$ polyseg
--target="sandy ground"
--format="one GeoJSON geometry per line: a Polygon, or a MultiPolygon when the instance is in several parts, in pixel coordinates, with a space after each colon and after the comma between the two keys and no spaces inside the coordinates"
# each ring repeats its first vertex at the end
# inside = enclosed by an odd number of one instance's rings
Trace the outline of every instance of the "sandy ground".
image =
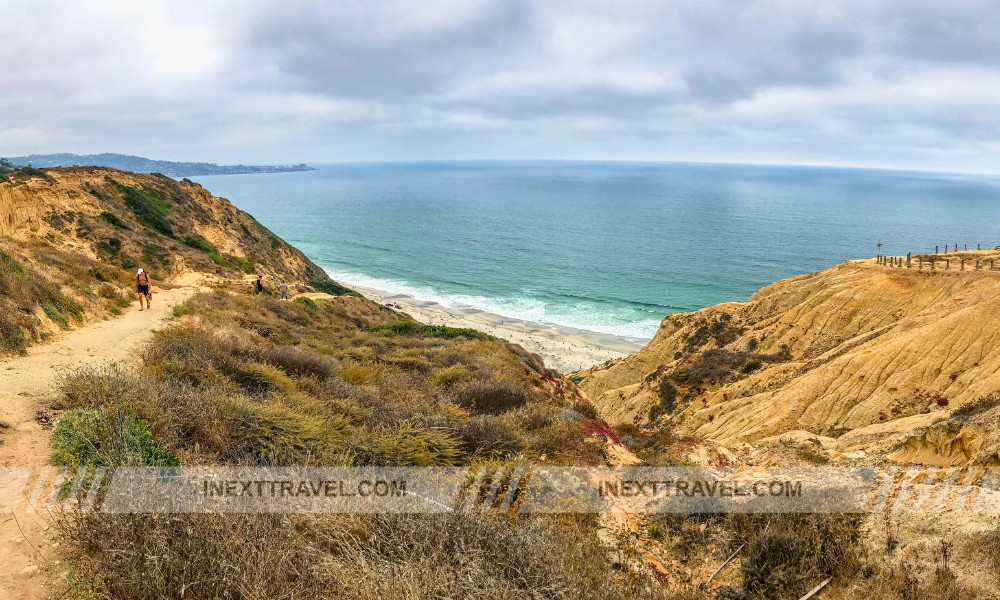
{"type": "MultiPolygon", "coordinates": [[[[60,334],[54,341],[30,348],[28,355],[0,361],[0,420],[6,427],[0,428],[0,477],[4,476],[4,469],[28,467],[32,474],[26,489],[33,489],[42,468],[48,465],[51,452],[51,428],[40,423],[36,415],[48,413],[59,375],[81,367],[133,361],[154,330],[163,327],[172,316],[172,308],[195,292],[190,287],[156,292],[151,310],[140,312],[134,303],[123,316],[60,334]]],[[[22,501],[14,511],[0,513],[0,598],[11,600],[62,597],[66,591],[66,580],[59,556],[51,520],[42,508],[35,508],[22,501]]]]}
{"type": "Polygon", "coordinates": [[[642,345],[617,336],[564,327],[541,324],[502,316],[470,308],[450,308],[435,302],[419,300],[410,296],[347,284],[379,304],[399,304],[401,311],[426,324],[473,328],[503,339],[519,344],[529,351],[541,355],[547,366],[564,373],[574,372],[616,358],[637,352],[642,345]]]}

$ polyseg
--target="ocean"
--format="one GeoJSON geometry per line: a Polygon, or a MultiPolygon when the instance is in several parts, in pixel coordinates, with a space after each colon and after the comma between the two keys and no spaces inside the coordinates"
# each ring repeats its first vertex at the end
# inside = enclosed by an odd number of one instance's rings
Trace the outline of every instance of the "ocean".
{"type": "Polygon", "coordinates": [[[651,338],[663,316],[727,301],[740,301],[771,281],[824,269],[844,260],[875,256],[879,242],[885,255],[932,251],[935,245],[1000,245],[1000,177],[832,168],[655,163],[545,162],[450,162],[317,165],[320,170],[300,173],[207,176],[194,178],[215,194],[227,198],[298,248],[339,281],[526,320],[611,334],[642,342],[651,338]]]}

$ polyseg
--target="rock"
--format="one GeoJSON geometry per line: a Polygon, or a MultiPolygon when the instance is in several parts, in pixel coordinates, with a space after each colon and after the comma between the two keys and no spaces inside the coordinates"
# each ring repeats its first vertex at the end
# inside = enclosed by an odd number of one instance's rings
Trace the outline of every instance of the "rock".
{"type": "Polygon", "coordinates": [[[24,578],[28,578],[36,576],[40,570],[37,565],[29,565],[20,571],[19,575],[24,578]]]}

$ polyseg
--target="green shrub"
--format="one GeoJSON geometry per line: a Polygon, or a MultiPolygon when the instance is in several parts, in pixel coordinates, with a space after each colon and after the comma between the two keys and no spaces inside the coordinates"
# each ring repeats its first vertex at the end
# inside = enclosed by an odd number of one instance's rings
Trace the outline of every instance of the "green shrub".
{"type": "Polygon", "coordinates": [[[300,296],[293,300],[303,305],[311,311],[318,311],[319,307],[311,298],[300,296]]]}
{"type": "Polygon", "coordinates": [[[73,468],[84,466],[178,466],[179,462],[176,456],[149,432],[147,422],[139,418],[133,410],[123,407],[110,413],[104,407],[75,408],[67,412],[57,424],[53,438],[53,462],[58,466],[73,468]]]}
{"type": "Polygon", "coordinates": [[[351,295],[361,297],[361,294],[334,281],[330,280],[323,281],[321,280],[317,280],[309,283],[309,285],[319,292],[336,296],[341,295],[351,295]]]}
{"type": "Polygon", "coordinates": [[[79,319],[83,314],[83,307],[77,302],[71,298],[60,292],[55,290],[47,290],[47,297],[43,298],[40,303],[42,310],[50,319],[61,327],[66,328],[69,324],[67,318],[79,319]]]}
{"type": "Polygon", "coordinates": [[[28,340],[24,328],[17,323],[9,319],[6,315],[0,314],[0,352],[21,353],[26,351],[28,340]]]}
{"type": "Polygon", "coordinates": [[[104,282],[109,282],[114,281],[118,278],[114,274],[110,273],[106,267],[102,265],[96,265],[90,268],[90,273],[97,281],[104,282]]]}
{"type": "Polygon", "coordinates": [[[0,249],[0,274],[23,275],[25,274],[25,269],[20,263],[9,254],[2,249],[0,249]]]}
{"type": "Polygon", "coordinates": [[[132,211],[139,223],[162,234],[172,237],[173,233],[172,228],[165,218],[170,213],[170,205],[159,197],[156,191],[146,186],[140,189],[116,183],[116,186],[123,195],[125,203],[132,211]]]}
{"type": "Polygon", "coordinates": [[[485,333],[471,328],[457,328],[439,325],[426,325],[416,322],[400,321],[383,325],[373,328],[376,331],[386,331],[401,335],[421,335],[428,338],[452,339],[462,337],[478,340],[489,341],[497,339],[485,333]]]}
{"type": "Polygon", "coordinates": [[[183,243],[188,246],[202,251],[208,253],[217,253],[217,248],[202,236],[195,234],[184,237],[183,243]]]}
{"type": "Polygon", "coordinates": [[[35,168],[29,165],[22,167],[16,169],[14,173],[21,178],[25,180],[33,178],[40,178],[48,181],[52,181],[51,176],[43,169],[35,168]]]}
{"type": "Polygon", "coordinates": [[[664,377],[658,386],[659,402],[649,409],[649,420],[653,421],[663,414],[669,414],[674,413],[677,394],[677,389],[668,378],[664,377]]]}
{"type": "Polygon", "coordinates": [[[169,267],[169,257],[167,249],[160,245],[156,244],[147,244],[143,246],[141,257],[143,262],[147,265],[157,265],[163,267],[169,267]]]}
{"type": "Polygon", "coordinates": [[[220,255],[215,251],[208,251],[208,255],[215,264],[224,267],[228,267],[240,270],[247,274],[251,274],[255,273],[255,267],[250,261],[244,258],[228,254],[220,255]]]}
{"type": "Polygon", "coordinates": [[[131,227],[116,215],[108,211],[104,211],[99,215],[102,219],[111,225],[118,228],[126,230],[131,230],[131,227]]]}
{"type": "Polygon", "coordinates": [[[252,274],[255,273],[255,267],[249,260],[243,257],[226,254],[225,258],[228,264],[248,274],[252,274]]]}

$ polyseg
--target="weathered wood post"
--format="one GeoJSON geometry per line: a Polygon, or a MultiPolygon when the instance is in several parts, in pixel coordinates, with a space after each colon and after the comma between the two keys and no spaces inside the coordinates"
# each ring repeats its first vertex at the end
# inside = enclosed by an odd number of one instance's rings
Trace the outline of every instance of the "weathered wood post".
{"type": "MultiPolygon", "coordinates": [[[[937,254],[938,254],[938,246],[935,246],[935,250],[934,253],[937,254]]],[[[945,247],[945,252],[947,252],[947,244],[945,247]]]]}
{"type": "Polygon", "coordinates": [[[946,270],[950,269],[950,259],[945,259],[946,265],[946,270]]]}
{"type": "Polygon", "coordinates": [[[931,261],[931,270],[936,270],[936,258],[932,258],[931,261]]]}
{"type": "Polygon", "coordinates": [[[918,257],[918,270],[922,270],[923,266],[923,260],[922,256],[920,257],[918,257]]]}
{"type": "Polygon", "coordinates": [[[964,271],[965,259],[963,259],[965,258],[961,259],[961,270],[964,271]]]}
{"type": "Polygon", "coordinates": [[[964,244],[964,250],[967,251],[968,249],[968,245],[966,244],[964,244]]]}
{"type": "Polygon", "coordinates": [[[980,251],[981,249],[981,244],[977,244],[977,251],[980,251]]]}
{"type": "Polygon", "coordinates": [[[956,242],[954,246],[954,251],[957,252],[957,248],[958,244],[956,242]]]}
{"type": "Polygon", "coordinates": [[[911,268],[911,253],[908,252],[906,258],[906,268],[911,268]]]}
{"type": "Polygon", "coordinates": [[[980,259],[977,258],[976,261],[975,266],[975,270],[981,270],[980,259]]]}

